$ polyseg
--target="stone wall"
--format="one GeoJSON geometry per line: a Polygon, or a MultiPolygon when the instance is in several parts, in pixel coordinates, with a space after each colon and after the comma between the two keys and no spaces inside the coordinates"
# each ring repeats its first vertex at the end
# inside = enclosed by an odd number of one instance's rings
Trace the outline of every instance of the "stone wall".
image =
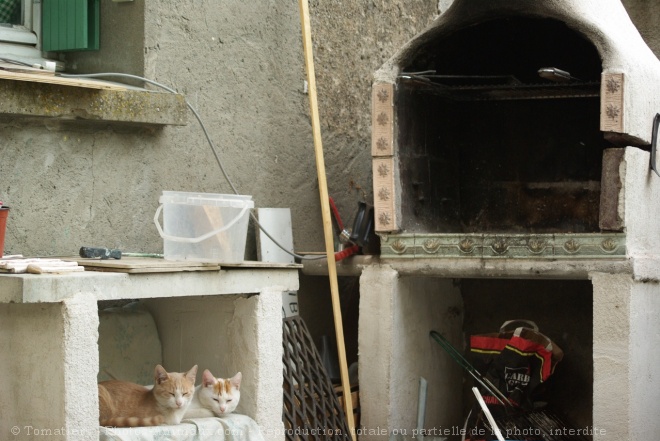
{"type": "MultiPolygon", "coordinates": [[[[142,74],[178,90],[198,109],[240,194],[252,194],[257,207],[291,207],[295,248],[300,251],[319,251],[324,249],[308,97],[304,92],[304,64],[298,4],[279,0],[260,2],[190,0],[104,3],[101,52],[65,55],[75,72],[114,71],[142,74]]],[[[75,255],[81,245],[114,247],[129,251],[161,252],[163,246],[152,221],[162,190],[231,193],[196,122],[191,115],[187,126],[143,129],[80,124],[75,127],[48,120],[30,121],[10,115],[0,121],[0,199],[11,207],[5,251],[27,255],[75,255]]],[[[320,110],[330,194],[336,199],[343,216],[350,220],[360,198],[371,202],[370,127],[370,86],[372,73],[401,45],[431,21],[438,8],[435,0],[365,1],[347,2],[310,2],[320,110]]]]}

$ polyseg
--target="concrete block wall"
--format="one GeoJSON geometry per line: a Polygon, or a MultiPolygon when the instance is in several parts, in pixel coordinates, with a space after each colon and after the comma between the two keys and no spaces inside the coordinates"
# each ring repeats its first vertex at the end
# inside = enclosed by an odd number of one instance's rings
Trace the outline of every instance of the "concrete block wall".
{"type": "MultiPolygon", "coordinates": [[[[467,377],[444,352],[426,337],[430,329],[436,329],[451,340],[456,347],[463,350],[463,302],[461,290],[448,278],[402,276],[400,272],[386,265],[375,265],[364,269],[361,278],[360,328],[360,391],[364,440],[383,439],[383,433],[369,432],[368,429],[381,428],[388,434],[399,434],[411,438],[415,424],[419,375],[430,381],[426,425],[427,429],[461,429],[463,422],[463,379],[467,377]]],[[[615,439],[646,439],[660,433],[660,428],[654,416],[660,412],[660,376],[655,368],[660,362],[660,356],[655,348],[659,342],[660,317],[657,312],[660,307],[660,285],[656,282],[635,280],[631,273],[609,273],[594,271],[588,276],[593,290],[593,310],[590,317],[572,307],[570,301],[556,306],[555,319],[586,324],[593,327],[593,354],[577,354],[575,342],[565,347],[566,357],[579,358],[579,370],[590,372],[593,367],[593,397],[584,397],[584,392],[591,393],[591,385],[578,385],[565,392],[573,414],[585,419],[573,422],[577,427],[591,430],[595,441],[615,439]]],[[[520,313],[526,306],[520,305],[509,308],[505,302],[490,308],[491,315],[511,318],[511,309],[520,313]]],[[[556,369],[562,369],[575,360],[565,360],[556,369]]],[[[527,292],[530,303],[539,293],[527,292]]],[[[553,387],[566,387],[568,383],[554,382],[553,387]]],[[[560,343],[566,337],[559,332],[555,337],[560,343]]],[[[583,377],[580,372],[573,370],[572,375],[583,377]]],[[[490,292],[483,290],[480,295],[487,296],[490,292]]],[[[544,315],[552,315],[553,311],[545,311],[544,315]]]]}
{"type": "Polygon", "coordinates": [[[462,348],[462,301],[459,290],[453,286],[451,279],[412,277],[400,277],[396,271],[386,266],[373,266],[365,269],[360,279],[361,292],[359,338],[359,369],[362,434],[360,440],[382,439],[382,434],[375,434],[376,429],[411,438],[417,423],[418,394],[420,377],[426,378],[429,385],[425,428],[451,428],[460,422],[462,417],[462,371],[429,336],[430,329],[445,335],[457,347],[462,348]]]}
{"type": "Polygon", "coordinates": [[[630,303],[630,322],[631,326],[630,343],[630,374],[631,424],[638,439],[649,439],[657,436],[660,432],[660,421],[654,416],[660,414],[660,376],[657,372],[657,367],[660,363],[660,355],[657,349],[660,345],[660,290],[658,283],[636,281],[632,288],[630,303]]]}
{"type": "Polygon", "coordinates": [[[268,440],[277,440],[281,437],[283,426],[281,415],[283,400],[281,389],[283,381],[281,362],[283,352],[281,323],[282,291],[265,291],[258,295],[212,296],[187,298],[153,299],[144,302],[154,317],[163,347],[163,364],[173,370],[185,371],[197,363],[200,374],[204,369],[208,369],[217,377],[228,378],[240,371],[242,375],[241,398],[237,412],[251,417],[256,420],[268,440]]]}
{"type": "MultiPolygon", "coordinates": [[[[309,112],[309,97],[305,92],[304,63],[298,3],[279,0],[264,2],[183,0],[178,2],[137,0],[130,2],[102,2],[101,52],[65,54],[73,73],[113,71],[144,75],[182,92],[199,111],[239,192],[252,195],[257,207],[291,207],[295,249],[306,251],[324,250],[323,235],[309,112]]],[[[151,221],[162,190],[231,193],[194,118],[186,126],[157,129],[83,124],[73,127],[49,119],[28,122],[9,114],[0,121],[0,199],[12,208],[8,224],[6,251],[28,255],[74,255],[81,246],[107,246],[132,251],[159,252],[163,243],[151,221]]],[[[370,133],[370,85],[372,72],[404,42],[427,25],[438,11],[435,1],[401,0],[377,3],[361,0],[348,3],[310,2],[320,109],[330,193],[346,217],[355,210],[358,200],[371,200],[371,166],[368,148],[370,133]]],[[[250,233],[248,249],[255,243],[250,233]]]]}
{"type": "Polygon", "coordinates": [[[282,330],[281,325],[282,293],[298,289],[297,269],[261,268],[229,271],[132,274],[87,271],[65,275],[4,275],[0,280],[0,367],[7,373],[0,380],[0,439],[30,440],[40,436],[59,441],[90,441],[99,437],[97,379],[99,371],[98,325],[98,301],[130,299],[142,301],[153,314],[163,350],[162,363],[169,370],[187,370],[196,363],[202,370],[208,368],[218,377],[229,377],[239,370],[243,373],[242,396],[239,412],[255,419],[267,441],[283,441],[284,435],[282,421],[282,330]]]}
{"type": "Polygon", "coordinates": [[[0,366],[6,374],[0,380],[0,388],[3,398],[0,402],[0,435],[3,439],[30,440],[40,437],[46,437],[55,441],[76,441],[99,439],[98,414],[97,376],[99,365],[97,344],[98,332],[97,305],[93,295],[68,299],[58,303],[32,304],[0,304],[0,366]]]}

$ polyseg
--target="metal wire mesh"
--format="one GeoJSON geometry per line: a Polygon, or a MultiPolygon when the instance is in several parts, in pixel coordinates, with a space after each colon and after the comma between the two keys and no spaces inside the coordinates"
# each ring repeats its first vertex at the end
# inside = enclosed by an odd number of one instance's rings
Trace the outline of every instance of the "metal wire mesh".
{"type": "Polygon", "coordinates": [[[307,440],[351,440],[346,418],[330,380],[323,366],[321,358],[303,320],[297,316],[283,319],[283,334],[284,396],[283,419],[287,441],[307,440]]]}

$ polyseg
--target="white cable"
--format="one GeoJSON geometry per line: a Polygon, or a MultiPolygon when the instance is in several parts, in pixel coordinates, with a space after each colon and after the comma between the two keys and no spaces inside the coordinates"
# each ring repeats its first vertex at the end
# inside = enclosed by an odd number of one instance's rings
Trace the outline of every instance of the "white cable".
{"type": "MultiPolygon", "coordinates": [[[[121,77],[139,80],[163,89],[171,93],[177,94],[177,91],[167,86],[152,80],[136,75],[121,73],[104,73],[82,74],[69,74],[57,73],[58,76],[74,78],[92,78],[121,77]]],[[[238,195],[240,194],[226,172],[222,162],[214,144],[200,116],[194,107],[184,98],[186,104],[197,120],[215,157],[217,163],[224,177],[234,193],[238,195]]],[[[271,235],[258,221],[254,214],[250,212],[250,216],[255,225],[274,243],[281,249],[288,254],[296,258],[303,260],[316,260],[326,258],[326,256],[306,256],[297,254],[288,250],[271,235]]]]}

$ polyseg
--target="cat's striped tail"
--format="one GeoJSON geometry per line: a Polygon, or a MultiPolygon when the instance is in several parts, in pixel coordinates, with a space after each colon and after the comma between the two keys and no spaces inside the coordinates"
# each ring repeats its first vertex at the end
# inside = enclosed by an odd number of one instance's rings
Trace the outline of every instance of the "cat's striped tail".
{"type": "Polygon", "coordinates": [[[163,416],[155,416],[151,417],[144,418],[136,417],[115,417],[100,421],[100,425],[108,427],[134,427],[155,426],[163,424],[164,420],[163,416]]]}

